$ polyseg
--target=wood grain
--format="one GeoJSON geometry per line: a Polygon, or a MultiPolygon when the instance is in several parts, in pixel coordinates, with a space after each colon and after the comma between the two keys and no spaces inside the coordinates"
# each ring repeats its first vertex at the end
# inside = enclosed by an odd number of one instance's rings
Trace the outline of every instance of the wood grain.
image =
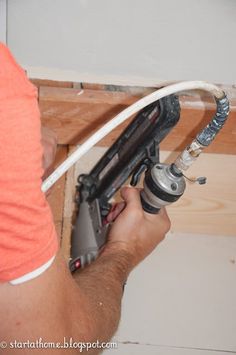
{"type": "Polygon", "coordinates": [[[39,88],[39,87],[44,86],[52,87],[63,88],[73,88],[73,84],[72,82],[58,81],[43,79],[35,79],[33,78],[29,80],[33,83],[33,84],[39,88]]]}
{"type": "MultiPolygon", "coordinates": [[[[62,252],[66,260],[68,261],[70,256],[70,251],[71,237],[73,220],[73,216],[75,212],[76,207],[75,202],[75,197],[77,180],[77,176],[75,172],[75,166],[74,166],[67,172],[66,176],[65,191],[65,195],[63,213],[63,220],[62,237],[61,246],[62,252]]],[[[74,148],[70,147],[69,152],[70,155],[74,148]]]]}
{"type": "MultiPolygon", "coordinates": [[[[66,177],[67,176],[63,175],[52,188],[47,198],[53,214],[54,224],[55,224],[58,237],[61,238],[63,221],[64,196],[65,194],[65,181],[66,177]]],[[[54,166],[56,167],[60,164],[66,159],[67,155],[68,148],[65,146],[58,146],[54,166]]]]}
{"type": "MultiPolygon", "coordinates": [[[[168,209],[172,222],[172,232],[189,232],[198,234],[221,235],[236,236],[236,194],[235,183],[236,155],[202,154],[191,168],[186,174],[189,177],[207,176],[207,183],[202,185],[187,183],[186,191],[181,199],[177,202],[171,205],[168,209]]],[[[172,160],[178,153],[162,152],[162,159],[170,162],[169,156],[172,160]]]]}
{"type": "MultiPolygon", "coordinates": [[[[207,154],[205,153],[196,161],[187,174],[190,177],[207,176],[207,185],[202,185],[187,183],[187,187],[183,197],[179,201],[168,207],[168,211],[172,222],[172,232],[182,232],[199,234],[220,235],[236,236],[236,197],[235,180],[236,156],[230,155],[207,154]]],[[[87,173],[104,153],[107,148],[96,147],[91,150],[76,164],[74,172],[74,182],[80,173],[87,173]]],[[[179,152],[174,152],[161,151],[161,161],[173,161],[179,152]]],[[[72,215],[73,204],[70,204],[70,209],[69,216],[72,215]]],[[[69,193],[75,193],[72,189],[69,193]]]]}
{"type": "Polygon", "coordinates": [[[67,102],[72,103],[74,102],[80,104],[101,104],[116,105],[118,104],[128,106],[135,102],[141,96],[135,97],[134,95],[123,92],[117,92],[98,90],[80,89],[72,88],[74,89],[68,88],[60,88],[52,87],[40,86],[40,100],[47,101],[52,101],[67,102]]]}
{"type": "MultiPolygon", "coordinates": [[[[43,124],[53,129],[57,133],[60,144],[80,144],[99,128],[129,105],[137,100],[138,97],[124,92],[112,92],[108,91],[87,89],[83,90],[79,89],[47,87],[40,87],[40,107],[43,124]]],[[[181,114],[181,118],[178,124],[162,143],[162,149],[169,150],[182,150],[209,121],[213,116],[215,111],[211,109],[206,109],[200,106],[198,109],[188,108],[182,108],[181,114]]],[[[208,153],[236,154],[236,112],[231,112],[230,117],[219,135],[207,150],[208,153]]],[[[130,119],[113,131],[98,144],[102,146],[110,146],[127,125],[130,119]]],[[[189,106],[190,99],[187,95],[188,104],[189,106]]]]}

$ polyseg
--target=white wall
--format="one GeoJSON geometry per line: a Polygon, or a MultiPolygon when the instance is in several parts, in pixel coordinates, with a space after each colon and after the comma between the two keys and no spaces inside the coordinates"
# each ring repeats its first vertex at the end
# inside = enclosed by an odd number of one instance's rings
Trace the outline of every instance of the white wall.
{"type": "Polygon", "coordinates": [[[0,0],[0,40],[1,42],[6,43],[7,35],[7,0],[0,0]]]}
{"type": "Polygon", "coordinates": [[[152,85],[163,80],[202,79],[217,83],[232,84],[236,83],[236,55],[235,44],[236,22],[236,0],[117,0],[58,0],[54,1],[46,0],[10,0],[8,4],[8,44],[22,65],[28,68],[31,76],[65,80],[135,84],[152,85]]]}
{"type": "Polygon", "coordinates": [[[236,265],[232,258],[236,250],[236,239],[229,237],[216,237],[204,235],[189,235],[172,233],[168,235],[165,240],[131,275],[128,279],[123,300],[123,310],[120,327],[114,339],[118,341],[118,349],[108,353],[112,355],[195,355],[222,355],[229,351],[236,355],[236,286],[235,282],[236,276],[236,265]],[[133,350],[131,344],[136,345],[133,350]]]}

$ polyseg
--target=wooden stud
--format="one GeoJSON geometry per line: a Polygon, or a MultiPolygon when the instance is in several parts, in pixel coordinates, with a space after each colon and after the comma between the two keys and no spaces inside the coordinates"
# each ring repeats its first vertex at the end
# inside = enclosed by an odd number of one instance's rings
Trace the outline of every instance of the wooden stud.
{"type": "MultiPolygon", "coordinates": [[[[66,177],[65,190],[65,196],[63,214],[63,218],[62,237],[61,244],[62,252],[66,260],[68,261],[70,256],[70,244],[72,228],[72,223],[73,215],[75,211],[75,201],[76,183],[75,166],[73,166],[67,173],[66,177]]],[[[69,153],[69,154],[74,150],[70,146],[69,153]]]]}
{"type": "MultiPolygon", "coordinates": [[[[61,237],[62,232],[63,210],[64,205],[65,183],[65,175],[63,175],[52,188],[47,198],[52,211],[57,233],[59,238],[61,237]]],[[[66,159],[67,155],[67,147],[65,146],[58,146],[55,162],[55,167],[56,167],[60,164],[66,159]]]]}

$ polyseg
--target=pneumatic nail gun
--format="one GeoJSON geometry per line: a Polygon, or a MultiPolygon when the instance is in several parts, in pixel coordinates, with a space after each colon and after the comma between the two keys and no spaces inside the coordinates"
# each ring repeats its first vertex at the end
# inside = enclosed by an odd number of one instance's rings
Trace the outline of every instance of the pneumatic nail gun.
{"type": "MultiPolygon", "coordinates": [[[[159,146],[161,142],[178,122],[180,117],[180,104],[177,96],[170,95],[155,102],[142,109],[95,166],[89,174],[83,174],[78,177],[77,195],[78,213],[72,234],[70,268],[72,272],[92,262],[97,256],[100,249],[106,242],[109,226],[106,222],[106,218],[111,209],[110,201],[113,196],[127,180],[131,177],[131,185],[136,186],[142,174],[145,173],[143,188],[140,196],[143,209],[149,213],[157,213],[163,207],[176,201],[183,195],[186,183],[183,171],[187,169],[199,155],[205,147],[209,145],[226,121],[229,111],[229,103],[225,94],[220,98],[215,98],[217,106],[216,113],[212,120],[196,137],[193,141],[171,165],[164,164],[159,162],[159,146]]],[[[195,179],[201,184],[205,183],[205,178],[195,179]]]]}

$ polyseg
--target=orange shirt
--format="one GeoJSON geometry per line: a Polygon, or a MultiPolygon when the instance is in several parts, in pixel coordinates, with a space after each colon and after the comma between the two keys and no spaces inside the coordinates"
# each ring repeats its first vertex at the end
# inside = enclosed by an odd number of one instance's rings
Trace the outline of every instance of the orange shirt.
{"type": "Polygon", "coordinates": [[[50,209],[41,188],[43,171],[42,166],[42,152],[40,128],[40,114],[37,101],[37,90],[28,80],[24,72],[17,64],[7,48],[0,42],[0,282],[6,282],[20,277],[42,266],[56,254],[57,248],[57,238],[50,209]]]}

